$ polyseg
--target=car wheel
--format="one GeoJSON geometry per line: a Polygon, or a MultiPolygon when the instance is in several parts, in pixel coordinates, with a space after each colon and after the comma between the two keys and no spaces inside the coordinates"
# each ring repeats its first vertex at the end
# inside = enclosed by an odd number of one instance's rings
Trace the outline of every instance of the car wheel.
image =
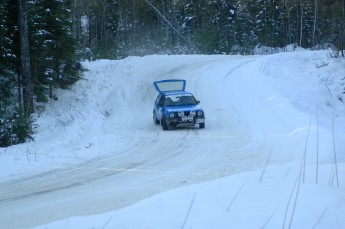
{"type": "Polygon", "coordinates": [[[161,122],[157,119],[155,113],[153,116],[153,121],[155,125],[159,125],[160,123],[161,122]]]}
{"type": "Polygon", "coordinates": [[[200,123],[199,126],[201,128],[205,128],[205,123],[200,123]]]}
{"type": "Polygon", "coordinates": [[[163,117],[161,121],[162,129],[164,130],[168,130],[168,126],[164,117],[163,117]]]}

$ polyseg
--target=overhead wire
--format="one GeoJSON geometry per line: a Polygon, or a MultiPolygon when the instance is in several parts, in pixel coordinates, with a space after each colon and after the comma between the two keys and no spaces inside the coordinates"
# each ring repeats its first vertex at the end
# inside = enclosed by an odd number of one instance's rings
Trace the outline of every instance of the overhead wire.
{"type": "Polygon", "coordinates": [[[179,36],[185,41],[189,44],[192,45],[193,45],[190,41],[183,36],[172,24],[156,7],[150,2],[148,0],[144,0],[151,8],[155,10],[158,14],[177,34],[179,36]]]}

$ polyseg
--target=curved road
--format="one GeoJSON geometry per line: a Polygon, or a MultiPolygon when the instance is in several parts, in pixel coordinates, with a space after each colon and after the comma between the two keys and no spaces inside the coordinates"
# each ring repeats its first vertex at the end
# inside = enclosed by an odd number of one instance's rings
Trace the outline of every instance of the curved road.
{"type": "Polygon", "coordinates": [[[123,72],[116,67],[103,65],[95,69],[90,69],[89,76],[107,70],[109,77],[117,75],[117,79],[110,82],[112,89],[107,98],[102,98],[102,106],[107,109],[109,115],[98,129],[106,141],[112,139],[123,142],[111,151],[89,161],[70,166],[56,168],[45,173],[0,184],[0,228],[11,229],[28,228],[73,216],[94,214],[119,209],[155,194],[177,187],[210,180],[240,172],[259,168],[264,165],[268,151],[271,147],[257,117],[250,117],[254,114],[246,114],[246,99],[257,99],[259,110],[262,97],[259,93],[252,95],[258,83],[249,79],[247,73],[258,58],[254,57],[208,56],[181,56],[181,60],[169,62],[169,56],[144,58],[151,58],[152,66],[147,69],[140,58],[129,58],[121,63],[123,72]],[[206,129],[195,128],[164,131],[158,126],[154,125],[151,117],[152,105],[156,95],[152,84],[154,80],[167,78],[185,78],[187,82],[187,89],[195,94],[206,112],[206,129]]]}

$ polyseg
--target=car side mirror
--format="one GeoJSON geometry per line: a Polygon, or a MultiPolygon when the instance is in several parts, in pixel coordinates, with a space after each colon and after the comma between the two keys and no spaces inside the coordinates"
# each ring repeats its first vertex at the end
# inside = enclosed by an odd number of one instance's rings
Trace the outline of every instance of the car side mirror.
{"type": "Polygon", "coordinates": [[[198,100],[196,100],[196,103],[199,104],[201,102],[198,100]]]}

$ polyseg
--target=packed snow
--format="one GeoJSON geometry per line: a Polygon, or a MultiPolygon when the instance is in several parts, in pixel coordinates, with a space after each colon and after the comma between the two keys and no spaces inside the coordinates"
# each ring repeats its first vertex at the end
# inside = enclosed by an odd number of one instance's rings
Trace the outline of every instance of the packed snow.
{"type": "Polygon", "coordinates": [[[70,90],[59,90],[54,93],[60,100],[52,101],[39,111],[36,118],[37,130],[34,142],[0,149],[0,161],[2,169],[0,176],[0,228],[73,229],[181,228],[345,228],[345,147],[344,143],[345,135],[345,73],[344,58],[331,58],[331,51],[313,51],[299,50],[263,56],[194,55],[129,57],[122,60],[102,60],[83,63],[88,70],[80,81],[70,90]],[[185,79],[187,83],[186,89],[196,96],[206,114],[206,129],[186,128],[164,131],[152,121],[152,107],[157,94],[153,86],[154,81],[164,79],[185,79]]]}

